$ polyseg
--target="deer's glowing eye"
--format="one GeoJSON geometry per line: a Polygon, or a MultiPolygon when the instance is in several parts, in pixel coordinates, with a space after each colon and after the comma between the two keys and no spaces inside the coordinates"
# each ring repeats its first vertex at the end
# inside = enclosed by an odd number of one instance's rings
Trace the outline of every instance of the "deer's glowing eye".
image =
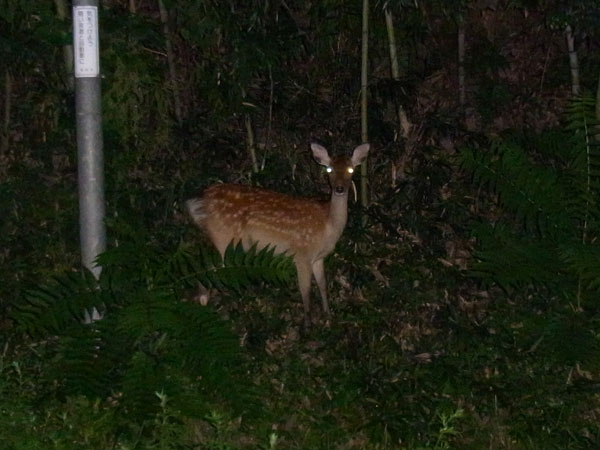
{"type": "Polygon", "coordinates": [[[333,168],[331,167],[327,167],[326,169],[327,173],[331,173],[333,170],[333,168]]]}
{"type": "Polygon", "coordinates": [[[348,173],[352,173],[351,174],[355,171],[354,170],[353,168],[349,168],[347,169],[348,173]]]}

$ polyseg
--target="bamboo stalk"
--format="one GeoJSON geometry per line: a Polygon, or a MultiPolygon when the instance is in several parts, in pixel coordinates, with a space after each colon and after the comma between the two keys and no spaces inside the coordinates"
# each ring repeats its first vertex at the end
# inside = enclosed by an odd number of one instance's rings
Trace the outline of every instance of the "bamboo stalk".
{"type": "Polygon", "coordinates": [[[246,130],[246,136],[247,148],[250,155],[252,164],[253,172],[256,173],[259,171],[257,158],[256,153],[255,138],[252,123],[251,117],[249,113],[244,113],[244,119],[246,130]]]}
{"type": "Polygon", "coordinates": [[[180,127],[183,123],[183,119],[181,99],[179,93],[179,88],[177,80],[177,72],[171,38],[170,30],[168,20],[168,12],[164,5],[163,0],[158,0],[161,22],[163,26],[163,32],[165,36],[165,45],[167,56],[171,89],[173,94],[174,109],[175,117],[180,127]]]}
{"type": "Polygon", "coordinates": [[[458,30],[457,34],[458,46],[458,75],[459,97],[459,103],[462,115],[465,115],[466,101],[465,70],[465,55],[466,51],[465,44],[465,32],[464,19],[459,16],[458,23],[458,30]]]}
{"type": "Polygon", "coordinates": [[[570,68],[572,84],[572,95],[579,95],[580,91],[580,82],[579,69],[578,56],[575,47],[575,43],[573,31],[571,25],[567,24],[565,29],[565,33],[568,51],[570,68]]]}
{"type": "Polygon", "coordinates": [[[273,113],[274,91],[274,83],[271,65],[269,65],[269,101],[268,118],[267,129],[265,139],[265,151],[261,160],[261,165],[260,170],[264,170],[266,155],[269,151],[271,142],[271,138],[273,119],[273,113]]]}
{"type": "MultiPolygon", "coordinates": [[[[362,19],[362,53],[361,76],[361,139],[362,143],[368,143],[368,115],[367,104],[368,68],[368,34],[369,28],[368,24],[369,14],[369,0],[363,0],[362,19]]],[[[367,161],[365,160],[361,165],[361,206],[366,209],[368,205],[368,196],[367,161]]],[[[366,215],[363,219],[363,224],[366,220],[366,215]]]]}
{"type": "MultiPolygon", "coordinates": [[[[586,200],[585,213],[582,230],[582,244],[586,245],[588,241],[588,234],[590,210],[591,178],[592,166],[591,159],[592,161],[591,149],[592,145],[591,138],[592,129],[588,129],[588,124],[587,120],[584,120],[583,125],[585,127],[584,131],[584,135],[586,146],[586,200]]],[[[581,312],[582,279],[580,275],[578,282],[577,301],[577,310],[581,312]]]]}
{"type": "MultiPolygon", "coordinates": [[[[389,48],[391,73],[393,80],[398,83],[400,79],[400,75],[395,36],[392,13],[386,5],[384,10],[389,48]]],[[[403,179],[405,175],[405,165],[413,150],[406,144],[404,153],[400,158],[398,166],[392,161],[392,176],[391,181],[392,187],[395,187],[397,178],[403,179]]],[[[409,120],[402,104],[398,101],[396,113],[402,137],[408,142],[412,125],[409,120]]]]}
{"type": "MultiPolygon", "coordinates": [[[[396,44],[392,13],[386,6],[385,13],[386,25],[389,45],[390,59],[392,77],[397,83],[400,79],[400,75],[396,44]]],[[[402,132],[402,136],[406,139],[408,138],[412,124],[410,122],[404,109],[402,104],[398,102],[398,118],[402,132]]]]}
{"type": "MultiPolygon", "coordinates": [[[[258,173],[259,171],[258,161],[256,153],[255,135],[252,122],[252,118],[249,112],[244,112],[244,122],[246,130],[246,139],[247,149],[251,159],[252,167],[254,173],[258,173]]],[[[246,92],[244,88],[241,89],[242,98],[245,100],[246,99],[246,92]]],[[[244,101],[244,103],[249,105],[249,102],[244,101]]]]}
{"type": "Polygon", "coordinates": [[[9,146],[9,133],[11,118],[11,110],[12,78],[10,73],[7,69],[5,72],[5,88],[4,97],[5,101],[4,106],[4,115],[2,135],[2,140],[0,150],[0,156],[6,154],[8,150],[9,146]]]}
{"type": "Polygon", "coordinates": [[[386,23],[386,27],[388,36],[388,40],[390,57],[391,70],[392,76],[394,80],[399,80],[399,66],[396,47],[395,34],[393,24],[393,17],[392,13],[386,5],[384,11],[386,23]]]}
{"type": "MultiPolygon", "coordinates": [[[[62,46],[63,59],[63,63],[65,71],[63,79],[69,92],[74,92],[74,74],[73,67],[74,61],[73,48],[73,44],[66,44],[62,46]]],[[[68,6],[66,0],[56,0],[54,1],[59,21],[64,22],[67,18],[68,6]]]]}
{"type": "Polygon", "coordinates": [[[596,140],[600,141],[600,77],[599,75],[596,93],[596,100],[595,111],[596,123],[598,124],[596,127],[596,140]]]}

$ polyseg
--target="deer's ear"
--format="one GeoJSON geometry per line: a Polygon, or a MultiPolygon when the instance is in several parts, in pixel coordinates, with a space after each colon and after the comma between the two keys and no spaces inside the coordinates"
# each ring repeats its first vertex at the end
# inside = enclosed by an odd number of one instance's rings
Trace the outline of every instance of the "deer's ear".
{"type": "Polygon", "coordinates": [[[321,165],[325,166],[329,166],[331,162],[331,159],[329,155],[327,150],[322,146],[316,143],[311,143],[311,147],[313,156],[317,162],[321,165]]]}
{"type": "Polygon", "coordinates": [[[354,167],[361,164],[364,161],[368,154],[370,149],[370,144],[366,143],[360,145],[356,147],[353,153],[351,160],[354,167]]]}

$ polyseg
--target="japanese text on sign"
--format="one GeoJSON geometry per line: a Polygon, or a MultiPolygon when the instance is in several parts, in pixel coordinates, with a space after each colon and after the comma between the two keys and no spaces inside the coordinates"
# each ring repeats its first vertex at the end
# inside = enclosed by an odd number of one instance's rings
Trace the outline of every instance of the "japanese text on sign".
{"type": "Polygon", "coordinates": [[[97,7],[86,6],[82,7],[74,7],[73,10],[75,75],[77,78],[86,77],[95,77],[99,75],[99,60],[98,37],[98,20],[97,7]]]}

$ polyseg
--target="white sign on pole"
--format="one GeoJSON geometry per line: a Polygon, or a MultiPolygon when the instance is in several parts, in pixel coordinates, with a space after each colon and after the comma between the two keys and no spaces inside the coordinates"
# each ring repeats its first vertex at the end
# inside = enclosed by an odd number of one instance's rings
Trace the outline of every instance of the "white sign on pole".
{"type": "Polygon", "coordinates": [[[91,6],[74,6],[73,10],[74,34],[74,55],[75,69],[74,73],[76,78],[91,77],[95,77],[99,75],[99,49],[98,26],[98,12],[97,7],[91,6]]]}

